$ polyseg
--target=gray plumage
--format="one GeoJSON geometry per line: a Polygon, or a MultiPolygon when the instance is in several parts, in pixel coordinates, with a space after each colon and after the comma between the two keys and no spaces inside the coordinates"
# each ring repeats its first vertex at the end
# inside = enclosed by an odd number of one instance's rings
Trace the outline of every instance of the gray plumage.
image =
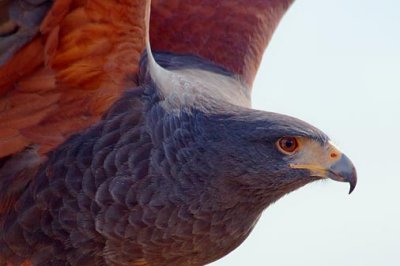
{"type": "Polygon", "coordinates": [[[8,254],[8,261],[16,265],[30,257],[33,265],[104,265],[129,265],[143,258],[151,265],[202,265],[218,259],[238,246],[250,233],[262,212],[267,206],[289,192],[317,178],[310,177],[308,171],[294,171],[288,167],[284,155],[276,149],[275,141],[283,136],[302,136],[314,139],[324,145],[329,140],[321,131],[299,120],[282,115],[254,110],[221,102],[215,107],[200,111],[192,108],[171,112],[162,107],[164,99],[152,81],[143,76],[143,85],[129,91],[117,102],[100,123],[83,133],[72,137],[55,152],[23,194],[16,209],[7,218],[0,242],[1,253],[8,254]]]}

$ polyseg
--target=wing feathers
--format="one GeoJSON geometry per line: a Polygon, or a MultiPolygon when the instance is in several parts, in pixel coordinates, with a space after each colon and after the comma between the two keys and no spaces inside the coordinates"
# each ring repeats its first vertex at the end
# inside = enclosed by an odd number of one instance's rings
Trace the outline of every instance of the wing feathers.
{"type": "Polygon", "coordinates": [[[31,144],[38,144],[45,148],[40,148],[38,152],[47,152],[61,143],[66,137],[87,127],[96,122],[121,94],[127,88],[135,85],[139,59],[144,47],[144,6],[147,1],[137,0],[104,1],[100,0],[56,0],[41,23],[39,35],[17,53],[5,64],[0,67],[0,143],[9,148],[0,151],[0,158],[19,151],[31,144]],[[1,138],[3,128],[12,129],[13,135],[1,138]]]}
{"type": "Polygon", "coordinates": [[[289,0],[198,0],[152,0],[152,18],[150,31],[153,51],[165,51],[180,54],[193,54],[207,59],[224,67],[233,73],[237,74],[251,87],[253,81],[264,51],[280,19],[293,1],[289,0]]]}
{"type": "Polygon", "coordinates": [[[42,68],[36,71],[34,75],[30,75],[22,78],[17,82],[15,84],[15,89],[22,93],[45,93],[50,91],[56,89],[56,79],[53,71],[49,69],[42,68]]]}
{"type": "Polygon", "coordinates": [[[40,28],[40,32],[43,34],[49,33],[54,27],[60,24],[60,23],[64,18],[67,13],[71,11],[70,6],[72,2],[72,0],[55,0],[52,7],[42,22],[40,28]]]}
{"type": "Polygon", "coordinates": [[[23,77],[29,74],[43,62],[43,56],[42,49],[43,51],[43,46],[40,40],[37,38],[30,43],[19,51],[12,59],[5,64],[0,67],[0,97],[13,88],[13,84],[23,77]]]}
{"type": "Polygon", "coordinates": [[[16,1],[8,0],[0,1],[0,66],[6,62],[24,45],[31,41],[38,31],[40,23],[48,10],[51,6],[52,0],[31,1],[27,0],[20,0],[16,1]]]}
{"type": "Polygon", "coordinates": [[[15,153],[23,149],[29,145],[30,143],[29,139],[26,138],[20,134],[20,132],[16,129],[2,129],[0,132],[0,158],[2,158],[14,153],[15,153]]]}

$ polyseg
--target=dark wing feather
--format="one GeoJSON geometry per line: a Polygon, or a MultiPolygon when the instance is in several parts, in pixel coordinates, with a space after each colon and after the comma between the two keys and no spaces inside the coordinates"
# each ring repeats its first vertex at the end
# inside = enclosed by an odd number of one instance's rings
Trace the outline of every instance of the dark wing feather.
{"type": "Polygon", "coordinates": [[[0,65],[4,64],[9,59],[25,44],[32,40],[32,39],[39,30],[40,24],[52,4],[53,0],[29,0],[15,1],[7,0],[0,2],[0,65]]]}

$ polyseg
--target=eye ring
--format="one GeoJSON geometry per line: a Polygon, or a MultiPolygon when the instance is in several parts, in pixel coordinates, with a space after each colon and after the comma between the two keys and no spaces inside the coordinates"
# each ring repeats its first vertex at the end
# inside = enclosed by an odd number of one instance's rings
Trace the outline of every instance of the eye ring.
{"type": "Polygon", "coordinates": [[[280,151],[285,154],[289,154],[288,155],[295,153],[298,149],[299,147],[299,143],[296,137],[281,137],[277,142],[277,146],[280,151]]]}

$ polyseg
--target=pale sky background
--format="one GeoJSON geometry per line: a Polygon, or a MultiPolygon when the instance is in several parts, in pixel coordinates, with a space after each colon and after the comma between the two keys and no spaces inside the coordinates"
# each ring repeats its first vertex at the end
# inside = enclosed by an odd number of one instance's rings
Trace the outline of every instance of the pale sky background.
{"type": "Polygon", "coordinates": [[[349,185],[332,181],[318,182],[307,186],[285,197],[267,209],[249,238],[236,250],[211,266],[262,266],[396,266],[400,265],[400,51],[400,0],[297,0],[283,19],[265,55],[254,86],[253,101],[254,108],[288,114],[309,122],[325,131],[353,161],[358,171],[358,185],[352,195],[347,195],[349,185]]]}

